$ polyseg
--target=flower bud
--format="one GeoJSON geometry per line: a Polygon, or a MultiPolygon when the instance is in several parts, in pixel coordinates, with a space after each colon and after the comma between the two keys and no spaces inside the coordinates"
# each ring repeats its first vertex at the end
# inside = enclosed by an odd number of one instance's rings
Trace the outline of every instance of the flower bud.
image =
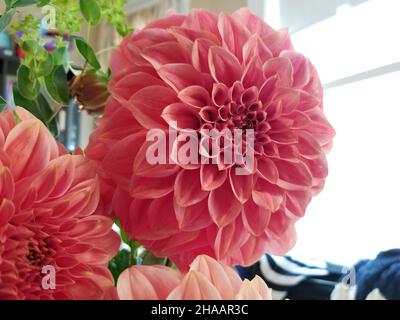
{"type": "Polygon", "coordinates": [[[80,75],[79,75],[70,80],[69,84],[72,96],[79,102],[81,106],[81,110],[84,110],[90,114],[97,113],[103,113],[109,94],[107,89],[108,81],[107,77],[103,73],[94,71],[95,70],[83,71],[80,75]]]}

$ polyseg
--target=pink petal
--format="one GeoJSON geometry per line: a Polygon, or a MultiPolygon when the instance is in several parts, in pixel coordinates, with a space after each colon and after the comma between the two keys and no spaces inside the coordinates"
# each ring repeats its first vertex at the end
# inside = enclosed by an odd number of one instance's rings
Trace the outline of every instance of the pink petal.
{"type": "Polygon", "coordinates": [[[148,129],[159,128],[165,128],[166,126],[164,121],[161,117],[162,112],[165,107],[177,101],[176,94],[172,90],[162,86],[151,86],[143,89],[139,91],[130,98],[129,103],[129,107],[132,112],[134,116],[141,125],[148,129]],[[155,91],[157,94],[155,95],[155,91]]]}
{"type": "Polygon", "coordinates": [[[201,201],[207,197],[209,193],[201,189],[200,176],[199,170],[181,170],[176,178],[174,190],[174,194],[176,202],[180,207],[186,207],[191,206],[201,201]]]}
{"type": "Polygon", "coordinates": [[[162,114],[162,118],[167,122],[169,126],[177,130],[184,130],[188,129],[197,130],[200,128],[200,118],[197,109],[187,105],[183,103],[175,103],[168,106],[163,110],[162,114]]]}
{"type": "MultiPolygon", "coordinates": [[[[178,165],[168,163],[168,157],[166,156],[167,163],[150,164],[147,158],[147,153],[149,148],[154,142],[146,142],[141,145],[140,149],[136,152],[132,152],[132,149],[129,149],[131,153],[136,155],[133,165],[133,171],[136,175],[144,177],[167,177],[176,173],[179,169],[178,165]]],[[[134,149],[137,150],[137,148],[134,149]]]]}
{"type": "MultiPolygon", "coordinates": [[[[258,56],[254,56],[249,62],[244,71],[242,78],[242,82],[245,88],[248,88],[254,86],[258,88],[261,87],[264,82],[264,78],[262,68],[262,63],[259,57],[258,56]]],[[[258,94],[258,90],[257,88],[257,92],[258,94]]]]}
{"type": "Polygon", "coordinates": [[[178,225],[173,206],[173,196],[169,194],[168,196],[153,200],[145,200],[137,199],[133,200],[129,209],[129,214],[125,213],[119,216],[124,229],[125,230],[136,239],[141,239],[141,241],[150,240],[150,241],[164,239],[173,235],[178,231],[178,225]]]}
{"type": "Polygon", "coordinates": [[[303,132],[298,132],[298,149],[302,156],[309,159],[319,158],[323,152],[321,147],[320,145],[314,138],[311,134],[301,131],[303,132]]]}
{"type": "Polygon", "coordinates": [[[235,221],[226,226],[222,228],[218,229],[216,237],[215,236],[214,247],[215,253],[218,260],[223,260],[230,256],[234,254],[235,250],[237,250],[247,241],[249,237],[248,233],[244,232],[244,228],[242,220],[239,216],[235,221]]]}
{"type": "Polygon", "coordinates": [[[223,83],[229,87],[236,81],[240,80],[242,71],[241,65],[237,59],[233,54],[222,48],[214,46],[210,48],[208,58],[209,65],[211,73],[215,81],[223,83]]]}
{"type": "Polygon", "coordinates": [[[244,63],[247,65],[254,57],[258,57],[263,62],[273,58],[273,56],[270,50],[266,46],[258,34],[253,34],[247,41],[244,46],[243,49],[243,55],[244,63]]]}
{"type": "Polygon", "coordinates": [[[265,37],[276,32],[273,28],[266,24],[265,21],[252,12],[247,8],[241,8],[233,13],[232,15],[235,20],[239,22],[243,25],[247,27],[251,34],[256,34],[265,37]]]}
{"type": "Polygon", "coordinates": [[[177,63],[171,64],[163,65],[158,71],[159,76],[177,92],[178,92],[190,86],[197,85],[205,88],[207,82],[204,74],[198,71],[191,65],[183,63],[177,63]]]}
{"type": "Polygon", "coordinates": [[[121,99],[126,101],[130,99],[132,95],[144,88],[155,85],[164,86],[164,83],[160,80],[147,73],[141,72],[136,72],[138,73],[129,74],[125,76],[120,79],[115,83],[111,82],[109,87],[110,91],[114,98],[121,99]]]}
{"type": "Polygon", "coordinates": [[[287,192],[286,193],[286,207],[289,212],[298,217],[302,217],[305,215],[305,211],[312,198],[312,193],[308,191],[289,191],[287,192]]]}
{"type": "Polygon", "coordinates": [[[131,268],[127,269],[119,276],[117,288],[119,298],[122,300],[165,300],[171,291],[177,287],[181,283],[182,276],[179,272],[164,266],[132,266],[131,268]]]}
{"type": "Polygon", "coordinates": [[[11,160],[10,169],[15,180],[35,174],[47,166],[52,153],[54,152],[58,153],[58,145],[52,137],[50,133],[39,120],[32,119],[20,122],[17,126],[12,129],[5,142],[4,149],[5,152],[10,155],[11,160]]]}
{"type": "Polygon", "coordinates": [[[202,108],[200,107],[206,106],[210,104],[210,95],[208,91],[202,87],[200,86],[191,86],[186,88],[179,92],[178,96],[180,100],[184,103],[197,108],[202,108]]]}
{"type": "Polygon", "coordinates": [[[198,231],[208,227],[213,223],[209,214],[208,207],[208,203],[207,198],[191,206],[186,207],[182,207],[176,204],[176,200],[174,203],[175,212],[178,223],[180,230],[187,232],[198,231]]]}
{"type": "Polygon", "coordinates": [[[258,205],[251,199],[245,203],[243,207],[243,211],[242,215],[243,221],[244,226],[248,232],[255,236],[259,236],[263,234],[269,222],[271,215],[271,211],[265,208],[258,205]]]}
{"type": "Polygon", "coordinates": [[[271,291],[267,286],[263,279],[257,276],[251,281],[245,279],[243,282],[239,292],[234,299],[238,300],[272,300],[272,295],[271,291]]]}
{"type": "Polygon", "coordinates": [[[307,167],[307,166],[300,162],[296,163],[280,160],[273,160],[279,172],[279,178],[278,185],[283,188],[289,190],[296,190],[307,188],[311,186],[313,182],[313,178],[311,173],[307,167]]]}
{"type": "Polygon", "coordinates": [[[258,205],[272,212],[278,210],[283,201],[283,193],[281,189],[275,185],[270,183],[263,179],[258,179],[255,185],[255,187],[252,193],[252,197],[254,202],[258,205]]]}
{"type": "Polygon", "coordinates": [[[257,164],[257,170],[261,177],[273,184],[277,183],[279,177],[279,173],[274,163],[271,159],[265,157],[263,158],[259,158],[257,164]]]}
{"type": "Polygon", "coordinates": [[[237,22],[230,16],[224,13],[220,13],[218,17],[218,29],[221,36],[224,47],[237,57],[241,63],[243,59],[242,51],[243,47],[247,40],[250,36],[250,32],[244,26],[237,22]]]}
{"type": "Polygon", "coordinates": [[[239,202],[243,204],[251,197],[253,186],[253,175],[250,174],[246,175],[238,175],[235,173],[235,169],[234,168],[230,170],[229,169],[229,174],[230,182],[232,189],[233,192],[239,202]]]}
{"type": "Polygon", "coordinates": [[[291,87],[293,82],[293,67],[290,60],[286,58],[280,57],[276,57],[278,58],[273,58],[268,60],[263,66],[264,75],[266,79],[271,77],[277,75],[279,76],[278,85],[282,87],[291,87]]]}
{"type": "Polygon", "coordinates": [[[293,67],[293,88],[302,88],[306,86],[310,82],[311,76],[310,72],[309,63],[305,57],[301,54],[297,53],[293,51],[283,51],[280,56],[290,59],[291,63],[293,67]]]}
{"type": "Polygon", "coordinates": [[[114,180],[122,187],[127,190],[129,189],[130,181],[129,177],[133,172],[133,166],[135,154],[138,153],[140,147],[145,140],[145,136],[144,131],[136,134],[131,135],[120,141],[115,144],[111,149],[111,150],[104,159],[103,162],[104,169],[111,173],[114,180]]]}
{"type": "Polygon", "coordinates": [[[175,26],[180,26],[184,21],[186,17],[183,15],[173,14],[161,19],[158,19],[150,23],[146,26],[146,29],[150,29],[157,28],[164,29],[169,28],[175,26]]]}
{"type": "Polygon", "coordinates": [[[212,41],[207,39],[200,38],[200,39],[195,40],[192,51],[192,62],[195,69],[201,72],[210,73],[210,69],[208,59],[209,49],[216,44],[212,41]]]}
{"type": "Polygon", "coordinates": [[[214,35],[218,35],[218,26],[217,28],[218,17],[217,15],[209,11],[202,9],[195,9],[190,12],[182,26],[186,26],[191,29],[200,30],[204,30],[214,35]]]}
{"type": "Polygon", "coordinates": [[[196,271],[204,275],[215,287],[220,293],[223,300],[227,300],[231,299],[234,294],[238,291],[241,285],[241,280],[237,272],[231,268],[224,265],[220,263],[208,256],[204,255],[199,255],[193,262],[190,267],[190,271],[196,271]]]}
{"type": "Polygon", "coordinates": [[[175,175],[170,176],[166,177],[142,177],[134,175],[130,182],[130,196],[140,199],[155,199],[163,197],[168,194],[172,192],[174,188],[175,175]]]}
{"type": "Polygon", "coordinates": [[[279,56],[280,53],[285,50],[292,50],[293,46],[290,39],[290,36],[287,29],[282,29],[280,30],[263,37],[264,42],[266,45],[268,47],[275,57],[279,56]]]}
{"type": "Polygon", "coordinates": [[[227,177],[227,170],[219,170],[217,165],[211,164],[205,164],[201,166],[200,173],[200,177],[201,181],[202,189],[207,191],[211,191],[220,187],[225,181],[227,177]]]}
{"type": "Polygon", "coordinates": [[[211,217],[216,224],[221,228],[228,225],[235,220],[240,213],[242,206],[240,202],[236,198],[233,192],[229,181],[225,179],[225,182],[218,188],[211,191],[209,198],[208,205],[211,217]]]}
{"type": "Polygon", "coordinates": [[[147,48],[143,50],[142,56],[148,61],[150,62],[155,69],[160,69],[164,64],[183,63],[187,63],[186,55],[182,47],[179,43],[172,41],[168,42],[163,42],[147,48]]]}
{"type": "Polygon", "coordinates": [[[283,212],[279,211],[273,214],[273,216],[268,227],[268,239],[266,243],[266,251],[273,255],[277,255],[281,256],[285,255],[288,251],[292,249],[295,244],[297,239],[296,232],[294,225],[294,221],[289,220],[289,219],[283,212]]]}
{"type": "Polygon", "coordinates": [[[170,300],[221,300],[221,296],[217,289],[211,283],[202,273],[195,271],[190,271],[184,278],[181,284],[175,289],[171,292],[167,299],[170,300]]]}

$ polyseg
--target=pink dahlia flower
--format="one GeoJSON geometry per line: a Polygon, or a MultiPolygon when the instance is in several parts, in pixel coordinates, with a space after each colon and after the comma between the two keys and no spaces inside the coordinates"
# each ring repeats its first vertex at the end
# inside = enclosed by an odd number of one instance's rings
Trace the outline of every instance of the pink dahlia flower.
{"type": "MultiPolygon", "coordinates": [[[[217,15],[204,10],[194,10],[188,16],[172,15],[154,22],[125,38],[111,58],[112,80],[108,88],[112,96],[109,100],[104,115],[91,139],[87,154],[95,162],[102,178],[106,203],[112,203],[112,208],[129,234],[158,255],[171,257],[180,267],[186,267],[198,254],[207,254],[230,265],[237,264],[247,265],[253,263],[265,252],[281,255],[287,252],[296,242],[294,223],[304,215],[310,199],[321,190],[328,172],[326,158],[334,133],[323,112],[323,90],[316,71],[308,59],[294,51],[287,30],[276,31],[246,9],[242,9],[231,15],[222,13],[217,15]],[[150,164],[146,156],[151,144],[146,138],[151,129],[158,129],[165,133],[169,148],[181,144],[172,134],[171,128],[186,133],[190,128],[195,137],[205,130],[254,130],[254,158],[254,164],[247,175],[238,175],[235,170],[244,165],[239,163],[185,163],[169,152],[167,164],[150,164]]],[[[206,136],[199,145],[197,157],[213,157],[203,145],[211,142],[206,136]]],[[[240,155],[247,156],[246,147],[240,155]]]]}
{"type": "Polygon", "coordinates": [[[120,300],[233,300],[272,300],[271,291],[260,277],[256,276],[252,281],[246,280],[242,281],[237,273],[231,268],[218,262],[206,255],[202,255],[197,257],[191,265],[188,273],[184,274],[170,268],[163,266],[134,266],[124,271],[119,277],[117,288],[120,300]]]}
{"type": "Polygon", "coordinates": [[[108,261],[115,255],[120,243],[119,236],[112,231],[112,220],[103,216],[93,214],[99,202],[99,187],[96,174],[90,163],[82,155],[69,155],[55,140],[41,122],[22,109],[17,109],[19,119],[16,123],[12,111],[7,111],[0,114],[0,300],[7,299],[90,299],[113,298],[116,294],[113,284],[113,279],[107,267],[108,261]]]}

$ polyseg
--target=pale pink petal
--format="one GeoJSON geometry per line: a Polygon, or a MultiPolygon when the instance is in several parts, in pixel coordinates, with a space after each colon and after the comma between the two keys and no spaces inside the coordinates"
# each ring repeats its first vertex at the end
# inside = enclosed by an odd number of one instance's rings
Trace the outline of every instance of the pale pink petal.
{"type": "Polygon", "coordinates": [[[242,25],[233,19],[233,17],[228,15],[224,13],[220,13],[218,17],[218,29],[221,36],[224,47],[237,57],[241,63],[243,59],[242,53],[242,49],[247,40],[250,36],[250,32],[242,25]]]}
{"type": "Polygon", "coordinates": [[[229,267],[223,265],[210,257],[205,255],[201,255],[196,258],[191,265],[190,268],[191,271],[196,271],[204,275],[216,288],[220,292],[222,300],[227,300],[232,299],[233,295],[238,291],[241,285],[241,280],[239,276],[236,271],[229,267]]]}
{"type": "Polygon", "coordinates": [[[190,271],[184,278],[181,284],[170,293],[167,299],[170,300],[221,300],[221,296],[216,287],[212,285],[210,281],[201,273],[196,271],[190,271]]]}
{"type": "Polygon", "coordinates": [[[164,266],[132,266],[121,273],[118,280],[117,291],[118,289],[118,295],[121,300],[165,300],[171,291],[179,285],[182,279],[182,276],[179,272],[164,266]]]}
{"type": "Polygon", "coordinates": [[[256,276],[253,280],[249,281],[248,279],[244,280],[239,292],[236,296],[236,300],[272,300],[272,295],[271,291],[266,284],[263,279],[258,276],[256,276]]]}

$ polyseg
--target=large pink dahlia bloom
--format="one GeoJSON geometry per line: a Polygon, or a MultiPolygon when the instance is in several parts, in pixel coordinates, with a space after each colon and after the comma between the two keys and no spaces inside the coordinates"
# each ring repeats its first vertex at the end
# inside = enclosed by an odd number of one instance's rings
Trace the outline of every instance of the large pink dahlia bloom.
{"type": "Polygon", "coordinates": [[[163,266],[134,266],[124,271],[120,276],[118,282],[118,295],[121,300],[233,300],[272,300],[271,290],[267,286],[263,279],[257,276],[252,281],[246,280],[242,281],[236,271],[229,266],[224,265],[205,255],[201,255],[196,258],[191,265],[188,273],[184,274],[176,270],[163,266]]]}
{"type": "MultiPolygon", "coordinates": [[[[181,267],[186,267],[199,254],[206,254],[232,265],[253,263],[266,251],[275,254],[284,254],[294,245],[296,238],[294,223],[303,216],[312,197],[322,189],[327,173],[326,153],[330,147],[334,132],[324,115],[322,100],[323,92],[319,78],[312,64],[302,55],[294,51],[287,30],[276,31],[246,9],[242,9],[231,15],[223,14],[217,15],[204,10],[194,10],[188,16],[172,15],[154,22],[125,38],[111,58],[112,80],[109,87],[112,96],[109,100],[104,115],[91,139],[87,154],[95,163],[102,178],[106,203],[110,204],[129,234],[158,255],[169,256],[181,267]],[[236,175],[237,164],[185,164],[171,153],[167,164],[150,165],[145,156],[151,144],[145,140],[149,130],[157,128],[166,132],[167,139],[171,139],[170,127],[179,131],[191,129],[198,133],[203,129],[253,129],[255,133],[254,154],[256,167],[247,175],[236,175]]],[[[199,145],[199,155],[213,157],[199,145]]],[[[177,145],[177,140],[172,138],[170,144],[177,145]]]]}
{"type": "Polygon", "coordinates": [[[26,111],[17,109],[19,119],[16,123],[12,111],[7,111],[0,114],[0,300],[7,299],[89,299],[112,298],[116,296],[112,277],[107,267],[108,261],[115,255],[120,243],[119,236],[112,231],[112,220],[101,215],[93,215],[99,203],[99,187],[97,175],[88,160],[80,155],[70,155],[61,147],[57,143],[42,123],[26,111]]]}

